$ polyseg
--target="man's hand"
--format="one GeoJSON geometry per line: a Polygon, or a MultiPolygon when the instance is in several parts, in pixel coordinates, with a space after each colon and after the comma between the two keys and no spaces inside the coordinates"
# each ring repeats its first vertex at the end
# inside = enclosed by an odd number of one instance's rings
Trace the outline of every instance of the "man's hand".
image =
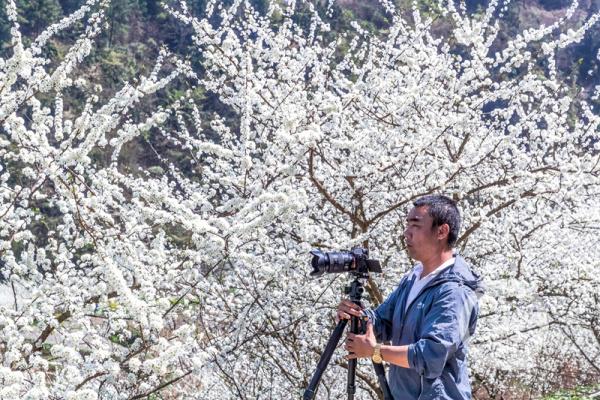
{"type": "Polygon", "coordinates": [[[362,315],[361,307],[349,300],[342,300],[338,306],[336,318],[336,322],[338,322],[342,319],[349,319],[353,316],[361,317],[362,315]]]}
{"type": "Polygon", "coordinates": [[[346,356],[347,360],[358,358],[364,358],[373,356],[376,340],[372,324],[369,320],[366,333],[362,335],[357,335],[350,332],[347,336],[345,349],[351,353],[346,356]]]}

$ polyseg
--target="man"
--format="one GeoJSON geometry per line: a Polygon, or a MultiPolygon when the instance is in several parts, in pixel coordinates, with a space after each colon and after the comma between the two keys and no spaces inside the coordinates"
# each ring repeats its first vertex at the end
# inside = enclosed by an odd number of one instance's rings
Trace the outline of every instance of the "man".
{"type": "Polygon", "coordinates": [[[460,215],[455,203],[445,196],[431,195],[418,199],[408,214],[404,237],[409,256],[418,262],[410,273],[405,275],[394,292],[375,310],[361,310],[359,306],[348,300],[342,301],[338,307],[337,317],[349,319],[351,315],[360,316],[367,314],[369,321],[366,334],[360,335],[349,333],[346,340],[346,348],[349,352],[348,359],[370,357],[376,362],[386,361],[391,364],[388,381],[395,400],[458,399],[471,399],[471,392],[467,364],[468,338],[474,334],[478,313],[478,298],[483,292],[480,277],[473,272],[463,258],[456,254],[452,248],[457,239],[460,226],[460,215]]]}

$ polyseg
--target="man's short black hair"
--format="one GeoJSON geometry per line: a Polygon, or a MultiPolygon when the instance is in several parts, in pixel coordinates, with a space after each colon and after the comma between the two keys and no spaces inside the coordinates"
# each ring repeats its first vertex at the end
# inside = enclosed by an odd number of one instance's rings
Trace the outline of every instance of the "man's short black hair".
{"type": "Polygon", "coordinates": [[[433,218],[433,228],[446,224],[449,225],[448,244],[451,248],[457,241],[461,223],[461,219],[460,214],[455,202],[451,199],[442,195],[427,195],[416,200],[413,204],[414,207],[427,207],[428,213],[433,218]]]}

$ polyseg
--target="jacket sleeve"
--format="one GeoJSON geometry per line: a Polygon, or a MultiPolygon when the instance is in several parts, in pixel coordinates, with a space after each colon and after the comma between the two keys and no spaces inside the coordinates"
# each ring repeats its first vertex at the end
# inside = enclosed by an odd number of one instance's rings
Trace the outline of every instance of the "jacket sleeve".
{"type": "Polygon", "coordinates": [[[467,288],[460,285],[454,285],[443,288],[430,311],[425,315],[418,341],[408,346],[408,359],[409,367],[427,378],[432,379],[440,376],[448,358],[452,356],[460,345],[469,336],[469,324],[476,302],[474,294],[467,288]]]}
{"type": "Polygon", "coordinates": [[[365,309],[364,312],[369,318],[373,325],[373,329],[378,342],[383,342],[391,340],[392,336],[392,332],[393,318],[402,283],[402,280],[399,285],[385,301],[375,309],[365,309]]]}

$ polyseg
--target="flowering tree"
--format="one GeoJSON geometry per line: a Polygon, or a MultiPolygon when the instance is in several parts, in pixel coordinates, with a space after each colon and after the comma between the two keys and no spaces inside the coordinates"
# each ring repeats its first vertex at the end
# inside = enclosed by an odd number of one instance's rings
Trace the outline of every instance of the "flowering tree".
{"type": "Polygon", "coordinates": [[[203,357],[195,315],[183,315],[175,310],[182,287],[202,276],[198,269],[187,268],[188,264],[202,263],[204,252],[193,252],[193,246],[171,247],[177,229],[201,236],[211,229],[193,210],[204,202],[200,193],[184,200],[167,176],[155,178],[126,171],[123,150],[129,142],[165,122],[181,105],[180,101],[164,104],[159,93],[165,86],[194,76],[188,66],[163,49],[150,75],[140,77],[135,84],[127,83],[112,96],[75,74],[83,69],[81,62],[92,51],[109,2],[90,0],[78,11],[51,26],[26,46],[21,38],[14,1],[8,1],[5,8],[12,24],[10,57],[0,60],[0,169],[0,242],[1,272],[7,284],[3,291],[12,299],[0,309],[0,397],[6,399],[33,398],[139,398],[179,384],[196,382],[203,357]],[[85,27],[63,58],[53,61],[42,56],[47,42],[62,31],[85,27]],[[147,115],[141,111],[144,101],[159,105],[147,115]]]}
{"type": "MultiPolygon", "coordinates": [[[[414,9],[410,20],[400,15],[387,0],[382,2],[392,21],[387,33],[375,37],[354,24],[354,31],[335,36],[310,3],[271,4],[262,16],[246,1],[234,1],[230,7],[211,0],[203,17],[192,17],[184,2],[171,5],[170,14],[192,30],[198,72],[163,49],[152,74],[126,86],[105,101],[73,76],[98,34],[107,2],[89,1],[82,9],[44,32],[26,48],[20,37],[14,4],[7,3],[13,25],[13,56],[0,62],[1,179],[0,234],[1,267],[14,303],[0,308],[2,397],[59,398],[141,398],[158,392],[188,398],[289,398],[302,394],[333,326],[333,311],[349,278],[343,274],[308,280],[308,251],[314,247],[331,250],[363,245],[384,264],[384,274],[368,280],[369,304],[378,305],[410,267],[401,237],[405,214],[417,196],[443,192],[457,200],[465,219],[458,249],[485,276],[488,286],[470,361],[476,387],[493,395],[504,393],[516,378],[539,391],[548,390],[539,374],[559,373],[566,363],[593,372],[600,364],[598,289],[598,209],[594,203],[600,167],[597,144],[599,118],[585,101],[573,98],[555,75],[554,53],[580,39],[599,17],[595,14],[576,30],[560,33],[578,5],[553,25],[523,32],[498,51],[494,51],[502,9],[493,1],[483,16],[471,17],[451,3],[440,3],[439,11],[454,27],[447,38],[431,34],[432,21],[414,9]],[[183,151],[194,168],[188,170],[158,151],[163,176],[124,169],[126,146],[148,131],[183,151]],[[137,105],[145,101],[161,101],[160,90],[181,80],[214,93],[236,118],[215,114],[206,121],[191,91],[143,116],[137,105]],[[77,21],[85,22],[86,30],[56,67],[41,56],[41,49],[53,34],[77,21]],[[293,17],[298,8],[309,11],[310,24],[303,28],[293,17]],[[83,107],[67,102],[74,90],[87,96],[83,107]]],[[[341,398],[345,389],[343,351],[338,351],[325,375],[318,398],[341,398]]],[[[376,380],[362,362],[358,376],[360,398],[378,398],[376,380]]]]}
{"type": "MultiPolygon", "coordinates": [[[[598,116],[586,102],[572,97],[556,76],[555,53],[580,39],[600,16],[593,15],[581,25],[562,33],[577,7],[576,3],[553,25],[524,31],[498,50],[496,40],[504,7],[493,1],[482,16],[469,16],[451,2],[440,4],[440,11],[453,27],[448,37],[435,37],[431,32],[432,21],[414,9],[410,21],[400,15],[389,2],[382,2],[393,21],[385,35],[370,35],[356,24],[352,33],[332,36],[325,16],[319,16],[310,4],[271,5],[266,15],[257,14],[246,1],[237,1],[228,9],[209,4],[205,20],[191,17],[182,3],[171,12],[194,29],[194,40],[206,71],[199,82],[239,114],[239,131],[215,116],[213,131],[197,131],[196,136],[212,146],[203,151],[204,177],[219,197],[214,209],[235,221],[251,219],[225,234],[228,250],[235,255],[221,285],[214,285],[210,297],[223,299],[219,306],[205,305],[212,344],[221,351],[211,360],[219,379],[215,390],[228,392],[233,397],[276,397],[302,393],[333,326],[332,311],[340,299],[339,290],[350,277],[330,276],[318,281],[306,280],[308,252],[312,246],[330,250],[364,245],[385,264],[385,275],[369,280],[370,304],[377,305],[410,266],[401,237],[406,213],[417,196],[442,192],[457,200],[465,218],[458,247],[488,282],[488,293],[482,300],[480,325],[471,359],[475,387],[491,396],[503,393],[516,381],[525,382],[536,392],[548,390],[547,373],[558,374],[567,365],[592,373],[598,366],[598,279],[593,272],[598,266],[598,209],[593,205],[598,186],[598,116]],[[312,10],[308,29],[293,22],[296,8],[312,10]],[[272,19],[282,20],[274,28],[272,19]]],[[[345,387],[341,350],[326,374],[321,392],[324,397],[341,398],[345,387]]],[[[361,368],[359,381],[366,397],[377,395],[374,377],[361,368]]],[[[218,394],[207,391],[206,399],[218,394]]]]}

